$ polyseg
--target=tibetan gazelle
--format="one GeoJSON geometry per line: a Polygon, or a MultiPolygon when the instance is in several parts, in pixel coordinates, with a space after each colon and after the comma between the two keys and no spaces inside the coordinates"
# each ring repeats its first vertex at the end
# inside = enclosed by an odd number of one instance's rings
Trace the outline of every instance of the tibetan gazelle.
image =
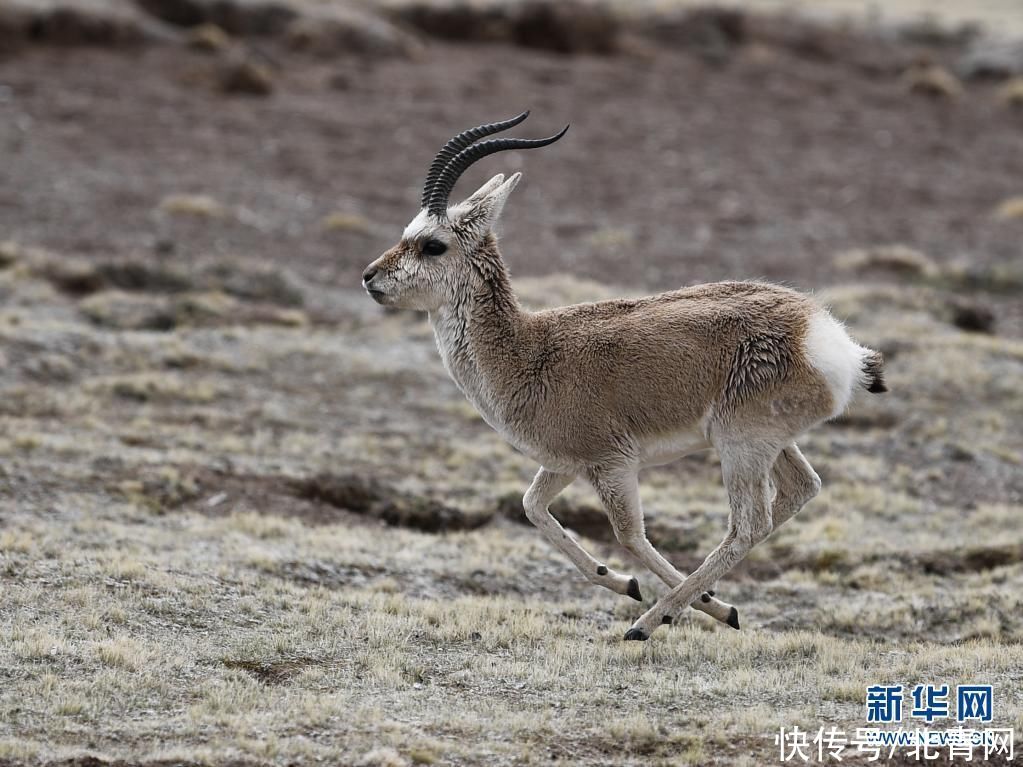
{"type": "Polygon", "coordinates": [[[547,510],[550,503],[571,481],[581,476],[597,490],[618,541],[670,589],[631,626],[624,639],[644,640],[689,605],[738,630],[737,608],[716,599],[710,589],[757,545],[819,492],[821,482],[794,442],[806,430],[844,411],[856,388],[885,392],[880,353],[854,343],[841,324],[807,295],[766,282],[726,282],[701,285],[633,300],[611,300],[529,313],[518,304],[492,230],[521,174],[495,176],[464,201],[449,207],[448,198],[457,180],[471,164],[497,151],[544,147],[562,138],[568,128],[546,139],[481,139],[522,123],[528,112],[512,119],[473,128],[449,140],[432,163],[423,189],[422,208],[395,245],[364,270],[363,287],[380,305],[428,311],[444,365],[457,385],[491,427],[541,466],[523,500],[528,519],[592,582],[641,601],[638,579],[611,569],[583,549],[547,510]],[[713,446],[718,451],[730,505],[728,534],[691,575],[685,577],[647,541],[638,489],[637,472],[713,446]]]}

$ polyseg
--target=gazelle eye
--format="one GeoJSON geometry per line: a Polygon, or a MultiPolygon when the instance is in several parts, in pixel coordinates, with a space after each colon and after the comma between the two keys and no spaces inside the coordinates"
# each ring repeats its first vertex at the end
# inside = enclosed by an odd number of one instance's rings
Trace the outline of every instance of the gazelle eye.
{"type": "Polygon", "coordinates": [[[424,242],[421,248],[421,252],[425,255],[432,256],[438,256],[444,253],[447,249],[447,245],[439,240],[431,239],[424,242]]]}

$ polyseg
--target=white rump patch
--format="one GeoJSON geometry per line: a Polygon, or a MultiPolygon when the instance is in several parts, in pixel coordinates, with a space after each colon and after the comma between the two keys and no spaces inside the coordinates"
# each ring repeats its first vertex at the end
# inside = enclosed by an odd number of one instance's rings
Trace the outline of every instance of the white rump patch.
{"type": "Polygon", "coordinates": [[[849,404],[855,387],[862,384],[864,374],[862,370],[863,358],[867,351],[852,340],[841,323],[836,320],[826,311],[822,309],[811,317],[804,345],[805,353],[810,364],[823,375],[831,392],[834,404],[831,417],[841,414],[849,404]]]}

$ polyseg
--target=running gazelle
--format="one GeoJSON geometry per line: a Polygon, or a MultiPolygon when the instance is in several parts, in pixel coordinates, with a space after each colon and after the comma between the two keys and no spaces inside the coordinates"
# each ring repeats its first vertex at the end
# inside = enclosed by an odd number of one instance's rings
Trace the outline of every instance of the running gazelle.
{"type": "Polygon", "coordinates": [[[624,639],[645,641],[661,623],[671,623],[689,604],[738,630],[738,610],[714,597],[710,588],[753,548],[819,492],[821,482],[794,442],[803,432],[845,410],[857,386],[872,392],[886,392],[880,353],[856,344],[837,321],[808,295],[765,282],[725,282],[701,285],[634,300],[609,300],[529,313],[518,304],[492,230],[521,174],[496,175],[461,203],[448,207],[453,185],[471,164],[497,151],[543,147],[563,138],[568,128],[546,139],[482,139],[520,124],[529,112],[508,120],[476,127],[452,138],[434,159],[424,185],[421,210],[406,228],[399,243],[370,264],[363,274],[363,288],[381,305],[427,311],[446,370],[484,419],[516,448],[542,465],[523,499],[528,519],[594,583],[642,601],[638,579],[615,571],[586,552],[547,510],[550,503],[572,480],[582,476],[596,490],[619,542],[671,589],[633,623],[624,639]],[[638,470],[712,447],[719,451],[730,507],[728,534],[691,575],[683,576],[647,540],[637,482],[638,470]]]}

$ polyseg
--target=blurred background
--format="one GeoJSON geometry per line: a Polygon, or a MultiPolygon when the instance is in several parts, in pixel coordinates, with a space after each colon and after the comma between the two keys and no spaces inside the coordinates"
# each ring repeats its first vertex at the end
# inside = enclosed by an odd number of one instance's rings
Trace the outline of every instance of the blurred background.
{"type": "MultiPolygon", "coordinates": [[[[893,681],[996,683],[996,721],[1019,727],[1023,492],[1023,12],[1017,0],[739,3],[451,0],[0,0],[0,630],[0,763],[304,763],[764,763],[769,732],[791,724],[862,726],[863,686],[879,681],[879,652],[893,681]],[[502,251],[523,304],[535,307],[662,291],[716,279],[766,278],[816,293],[862,342],[885,352],[891,394],[858,401],[847,415],[809,435],[802,449],[824,479],[824,493],[752,555],[718,591],[742,613],[741,635],[692,616],[639,649],[618,642],[637,609],[591,587],[524,522],[520,498],[536,468],[487,429],[443,372],[425,316],[380,309],[359,288],[360,275],[418,212],[422,181],[435,152],[457,131],[532,110],[514,136],[543,137],[571,122],[567,138],[542,152],[502,153],[472,166],[452,196],[467,195],[494,173],[525,172],[502,220],[502,251]]],[[[727,504],[713,454],[647,472],[642,484],[650,537],[680,568],[694,568],[723,535],[727,504]]],[[[588,488],[573,484],[553,510],[599,557],[632,571],[588,488]]],[[[660,587],[637,569],[649,598],[660,587]]]]}

